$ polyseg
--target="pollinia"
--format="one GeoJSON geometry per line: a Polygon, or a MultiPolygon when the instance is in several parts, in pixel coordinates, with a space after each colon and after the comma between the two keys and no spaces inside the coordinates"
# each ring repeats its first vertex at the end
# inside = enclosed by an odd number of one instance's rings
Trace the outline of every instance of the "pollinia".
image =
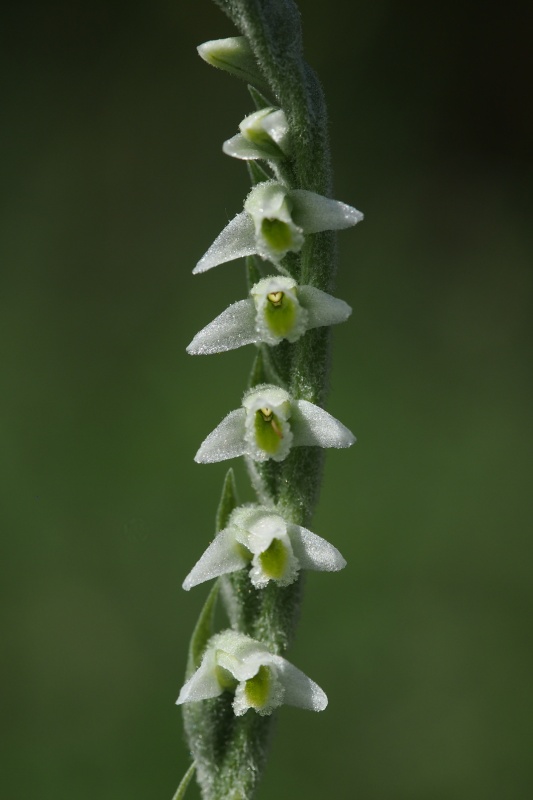
{"type": "Polygon", "coordinates": [[[249,800],[253,795],[264,767],[272,712],[284,703],[316,711],[326,709],[327,697],[318,685],[284,657],[292,637],[302,594],[303,570],[339,571],[346,563],[336,547],[308,529],[318,494],[325,448],[347,448],[355,441],[351,431],[323,409],[329,362],[330,326],[346,321],[352,311],[345,302],[331,295],[335,266],[334,231],[355,225],[363,216],[357,209],[330,198],[331,183],[326,114],[322,92],[314,73],[303,59],[299,15],[293,0],[215,0],[240,30],[241,36],[208,42],[198,47],[200,56],[208,63],[246,81],[255,109],[240,123],[238,132],[222,144],[224,153],[247,164],[252,187],[240,211],[220,233],[192,272],[200,273],[244,257],[249,291],[198,333],[187,348],[190,354],[207,355],[250,345],[255,355],[247,388],[231,410],[200,445],[195,461],[209,463],[244,457],[258,502],[240,506],[232,470],[227,473],[217,514],[216,535],[185,578],[182,588],[189,590],[203,582],[214,581],[191,640],[185,682],[178,697],[193,762],[174,798],[183,797],[194,768],[204,800],[249,800]],[[228,621],[225,629],[214,632],[216,598],[222,602],[228,621]]]}

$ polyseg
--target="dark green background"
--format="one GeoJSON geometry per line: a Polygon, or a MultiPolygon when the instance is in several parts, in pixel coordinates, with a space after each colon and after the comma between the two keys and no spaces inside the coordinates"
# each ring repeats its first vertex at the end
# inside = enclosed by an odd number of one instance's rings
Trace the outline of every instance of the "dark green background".
{"type": "MultiPolygon", "coordinates": [[[[531,311],[533,242],[531,220],[532,68],[528,4],[436,4],[379,0],[302,2],[306,55],[323,81],[328,100],[337,197],[365,211],[365,222],[341,235],[337,293],[355,308],[351,321],[337,329],[329,409],[359,436],[353,450],[329,453],[321,503],[312,529],[338,545],[350,564],[341,574],[309,575],[301,625],[290,658],[327,690],[331,705],[322,716],[283,707],[259,800],[338,798],[342,800],[527,800],[533,796],[531,602],[531,311]]],[[[227,411],[238,405],[253,352],[249,348],[216,357],[189,358],[183,350],[196,331],[244,293],[243,269],[235,262],[193,279],[191,269],[229,218],[239,211],[248,185],[244,166],[223,156],[219,148],[252,106],[243,84],[207,67],[194,53],[198,42],[234,34],[231,24],[208,0],[86,4],[61,0],[54,4],[11,4],[2,26],[1,338],[1,380],[2,648],[3,796],[52,800],[169,800],[189,761],[174,700],[181,685],[188,638],[208,587],[182,593],[180,583],[209,540],[225,465],[198,466],[192,460],[199,443],[227,411]]],[[[241,466],[237,466],[242,497],[251,498],[241,466]]]]}

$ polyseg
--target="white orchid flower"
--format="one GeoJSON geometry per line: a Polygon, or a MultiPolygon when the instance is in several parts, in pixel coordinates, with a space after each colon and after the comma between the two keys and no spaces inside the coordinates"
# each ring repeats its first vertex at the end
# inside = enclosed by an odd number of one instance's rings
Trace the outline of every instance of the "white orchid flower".
{"type": "Polygon", "coordinates": [[[235,509],[230,516],[227,527],[221,530],[183,582],[183,588],[187,591],[200,583],[250,566],[250,580],[257,589],[263,588],[272,580],[280,586],[288,586],[296,580],[300,569],[337,572],[346,566],[346,561],[333,545],[305,528],[287,521],[277,512],[262,506],[243,506],[235,509]]]}
{"type": "Polygon", "coordinates": [[[292,399],[286,391],[275,385],[263,384],[250,389],[244,396],[241,409],[231,411],[203,442],[195,456],[195,461],[199,463],[213,463],[248,454],[255,461],[275,460],[280,462],[287,457],[292,446],[313,446],[343,448],[351,446],[355,441],[355,437],[345,426],[323,409],[309,401],[292,399]]]}
{"type": "Polygon", "coordinates": [[[197,670],[181,689],[177,703],[195,702],[220,696],[225,690],[235,692],[233,707],[236,716],[242,716],[250,707],[261,715],[268,715],[280,705],[285,704],[315,711],[323,711],[327,705],[327,697],[319,686],[284,658],[271,653],[265,645],[237,631],[227,630],[210,638],[200,665],[197,670]]]}
{"type": "Polygon", "coordinates": [[[272,347],[285,339],[293,343],[309,329],[344,322],[350,315],[352,310],[348,304],[312,286],[299,286],[294,279],[282,276],[271,276],[260,281],[252,287],[249,298],[233,304],[197,334],[187,348],[189,354],[211,354],[231,350],[248,344],[264,342],[272,347]]]}
{"type": "Polygon", "coordinates": [[[223,152],[230,156],[244,160],[255,160],[259,159],[274,160],[286,157],[289,152],[289,132],[288,123],[284,112],[280,108],[267,107],[253,113],[245,118],[239,125],[239,133],[223,143],[223,152]]]}
{"type": "Polygon", "coordinates": [[[277,265],[288,252],[298,252],[302,247],[305,234],[351,227],[363,219],[363,214],[352,207],[307,190],[289,189],[279,182],[273,180],[263,182],[254,187],[246,199],[243,212],[236,215],[224,229],[195,267],[193,274],[203,272],[223,263],[245,256],[256,254],[277,265]]]}

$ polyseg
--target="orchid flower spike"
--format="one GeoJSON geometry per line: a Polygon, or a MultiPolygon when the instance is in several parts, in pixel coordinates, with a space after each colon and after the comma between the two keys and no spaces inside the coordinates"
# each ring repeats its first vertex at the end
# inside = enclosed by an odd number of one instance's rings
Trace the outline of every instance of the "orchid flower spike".
{"type": "Polygon", "coordinates": [[[288,124],[285,114],[280,108],[266,107],[247,116],[239,125],[239,133],[223,143],[223,150],[227,155],[244,160],[255,160],[259,159],[276,160],[286,157],[289,153],[289,131],[288,124]]]}
{"type": "Polygon", "coordinates": [[[353,226],[363,219],[363,214],[350,206],[303,189],[290,189],[275,180],[260,182],[251,191],[244,204],[244,211],[236,215],[223,230],[193,270],[194,274],[206,271],[220,264],[255,253],[277,265],[288,252],[298,252],[303,245],[304,235],[327,230],[336,230],[353,226]]]}
{"type": "Polygon", "coordinates": [[[231,350],[249,344],[263,342],[271,346],[278,345],[284,338],[293,343],[309,329],[344,322],[350,315],[352,310],[348,304],[312,286],[299,286],[294,279],[282,276],[271,276],[260,281],[252,287],[249,298],[233,304],[197,334],[187,348],[189,354],[211,354],[231,350]]]}
{"type": "Polygon", "coordinates": [[[347,565],[339,550],[325,540],[303,527],[289,522],[277,512],[262,506],[243,506],[235,508],[230,516],[227,527],[220,532],[185,579],[182,587],[188,591],[194,586],[221,575],[236,571],[249,566],[251,583],[258,589],[264,588],[271,580],[282,586],[288,586],[296,580],[300,569],[323,571],[338,571],[347,565]]]}
{"type": "Polygon", "coordinates": [[[219,696],[225,691],[234,692],[233,710],[236,716],[242,716],[250,707],[261,715],[270,715],[275,708],[285,704],[315,711],[323,711],[327,705],[327,697],[319,686],[284,658],[271,653],[265,645],[237,631],[227,630],[212,637],[209,641],[200,665],[197,670],[181,689],[177,703],[195,702],[219,696]]]}
{"type": "Polygon", "coordinates": [[[201,463],[213,463],[244,455],[248,456],[255,461],[265,461],[269,459],[280,461],[285,459],[293,446],[313,446],[343,448],[351,446],[355,441],[353,434],[335,418],[318,406],[305,400],[296,400],[280,387],[263,383],[251,389],[244,395],[241,409],[231,411],[203,442],[195,457],[195,461],[201,463]]]}

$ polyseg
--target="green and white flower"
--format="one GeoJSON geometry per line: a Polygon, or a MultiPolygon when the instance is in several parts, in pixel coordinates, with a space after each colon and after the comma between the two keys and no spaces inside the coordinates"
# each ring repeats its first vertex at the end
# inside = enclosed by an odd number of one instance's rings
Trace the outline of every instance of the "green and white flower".
{"type": "Polygon", "coordinates": [[[183,686],[176,704],[201,701],[219,696],[225,691],[234,692],[233,710],[236,716],[242,716],[250,708],[262,715],[268,715],[280,705],[285,704],[320,712],[326,708],[328,700],[322,689],[302,672],[281,656],[272,654],[265,645],[237,631],[227,630],[212,637],[209,641],[199,668],[183,686]]]}
{"type": "Polygon", "coordinates": [[[236,302],[230,306],[197,334],[186,349],[191,354],[211,354],[231,350],[249,344],[263,342],[271,346],[277,345],[284,339],[295,343],[308,329],[342,323],[351,315],[351,308],[347,303],[311,286],[299,286],[294,279],[282,276],[271,276],[260,281],[252,287],[249,299],[236,302]]]}
{"type": "Polygon", "coordinates": [[[242,408],[230,412],[203,442],[195,457],[195,461],[202,463],[213,463],[245,455],[256,461],[276,460],[281,461],[285,459],[293,446],[312,446],[342,448],[350,447],[355,441],[355,437],[345,426],[323,409],[309,401],[293,399],[284,389],[274,385],[262,384],[248,391],[243,397],[242,408]]]}
{"type": "Polygon", "coordinates": [[[269,85],[260,72],[257,62],[247,39],[243,35],[215,40],[210,40],[198,46],[197,51],[201,58],[210,65],[234,75],[259,88],[269,91],[269,85]]]}
{"type": "Polygon", "coordinates": [[[286,157],[289,153],[289,131],[287,119],[283,111],[279,108],[267,107],[253,113],[246,117],[239,125],[239,133],[223,143],[223,150],[227,155],[244,160],[255,160],[259,159],[276,160],[286,157]]]}
{"type": "Polygon", "coordinates": [[[221,530],[183,582],[183,588],[188,591],[194,586],[222,575],[248,567],[251,582],[257,588],[263,588],[272,580],[280,586],[287,586],[295,581],[300,569],[334,572],[346,567],[346,561],[333,545],[305,528],[288,521],[276,511],[263,506],[243,506],[235,509],[230,516],[227,527],[221,530]]]}
{"type": "Polygon", "coordinates": [[[302,247],[305,235],[322,231],[342,229],[353,226],[363,219],[363,214],[352,207],[307,190],[290,189],[275,180],[263,182],[254,187],[246,199],[243,212],[236,215],[227,225],[193,270],[195,274],[206,271],[220,264],[254,254],[277,265],[288,252],[298,252],[302,247]]]}

